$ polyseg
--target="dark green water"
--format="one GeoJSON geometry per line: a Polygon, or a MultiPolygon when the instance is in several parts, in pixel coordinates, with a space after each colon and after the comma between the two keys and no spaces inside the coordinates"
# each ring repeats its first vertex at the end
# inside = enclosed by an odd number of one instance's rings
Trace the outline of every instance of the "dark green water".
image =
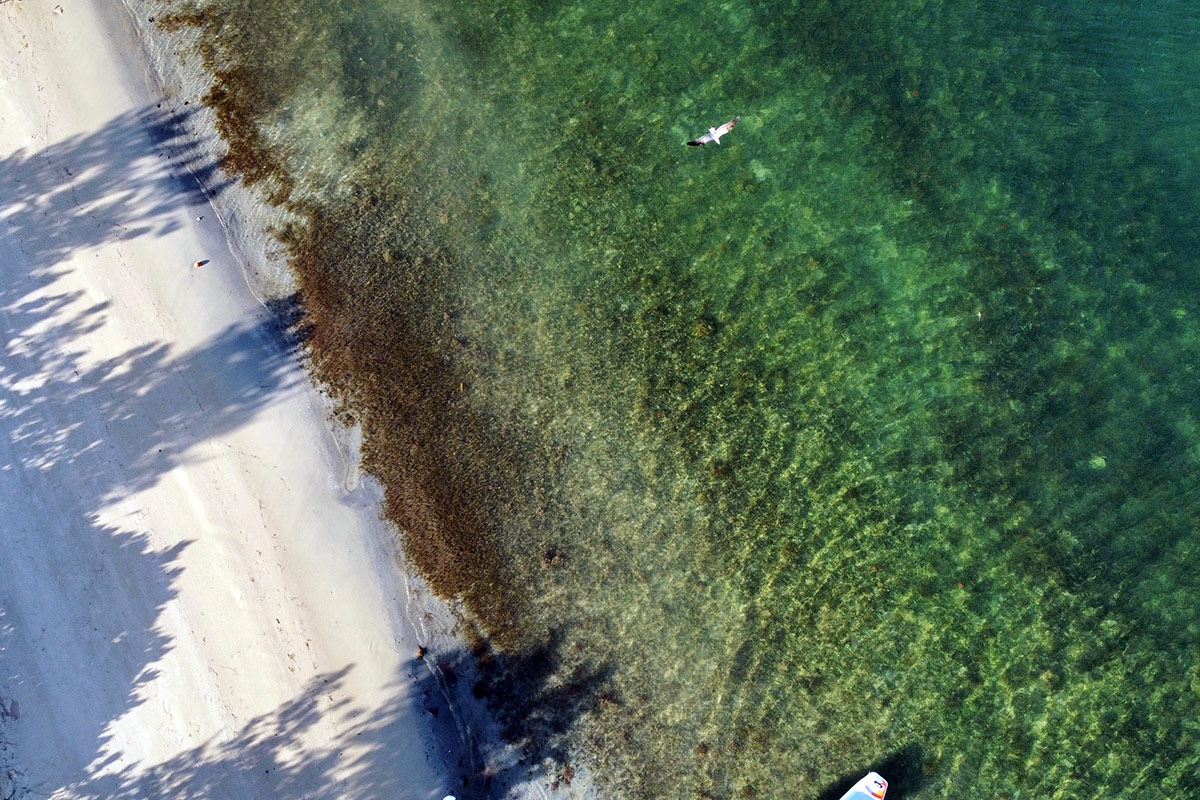
{"type": "Polygon", "coordinates": [[[255,114],[257,146],[277,155],[295,183],[263,178],[311,222],[288,237],[314,306],[316,365],[365,424],[368,464],[382,478],[411,555],[443,593],[462,598],[504,654],[538,652],[538,696],[522,696],[529,677],[502,667],[480,687],[533,745],[570,747],[610,797],[826,797],[839,779],[887,762],[898,797],[1188,797],[1200,776],[1200,513],[1200,83],[1200,12],[1190,3],[798,2],[699,4],[692,2],[213,2],[205,24],[211,62],[255,114]],[[685,148],[683,142],[738,113],[742,121],[719,147],[685,148]]]}

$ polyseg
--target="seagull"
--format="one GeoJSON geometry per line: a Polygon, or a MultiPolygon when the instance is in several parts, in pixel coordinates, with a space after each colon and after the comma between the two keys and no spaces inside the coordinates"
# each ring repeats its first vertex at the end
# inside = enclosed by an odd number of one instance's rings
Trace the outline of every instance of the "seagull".
{"type": "Polygon", "coordinates": [[[720,138],[731,131],[740,119],[740,116],[735,116],[732,120],[718,127],[709,127],[708,132],[696,139],[687,142],[687,146],[701,146],[710,142],[714,142],[720,145],[720,138]]]}

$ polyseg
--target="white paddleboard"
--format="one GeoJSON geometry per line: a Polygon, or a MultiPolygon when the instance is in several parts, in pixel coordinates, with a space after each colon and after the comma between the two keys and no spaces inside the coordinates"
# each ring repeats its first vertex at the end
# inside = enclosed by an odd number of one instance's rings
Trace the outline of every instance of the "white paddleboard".
{"type": "Polygon", "coordinates": [[[878,773],[870,772],[856,783],[851,789],[844,794],[840,800],[884,800],[888,784],[878,773]]]}

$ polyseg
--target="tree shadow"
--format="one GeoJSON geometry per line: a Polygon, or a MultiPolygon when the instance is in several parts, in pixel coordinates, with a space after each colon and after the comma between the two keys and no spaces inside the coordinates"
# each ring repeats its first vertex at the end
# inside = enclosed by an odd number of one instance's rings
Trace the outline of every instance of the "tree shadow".
{"type": "Polygon", "coordinates": [[[162,341],[141,344],[99,360],[87,339],[107,325],[110,304],[91,301],[67,279],[74,270],[63,262],[114,239],[166,235],[180,226],[181,206],[202,204],[225,185],[186,132],[187,113],[145,109],[117,117],[100,131],[0,160],[0,179],[13,190],[0,206],[0,502],[9,510],[0,546],[0,700],[7,711],[18,700],[22,717],[0,723],[19,727],[26,716],[59,722],[52,774],[30,775],[39,794],[68,789],[72,797],[440,797],[457,790],[471,797],[503,797],[522,783],[570,781],[566,736],[578,718],[596,707],[610,669],[560,665],[556,642],[517,652],[476,654],[462,648],[405,663],[384,703],[368,709],[337,700],[352,667],[316,677],[300,695],[241,727],[158,764],[125,764],[115,748],[112,724],[148,699],[162,660],[174,646],[161,615],[178,596],[182,554],[196,539],[184,534],[164,548],[151,536],[136,497],[179,467],[203,459],[203,445],[241,428],[306,380],[297,356],[308,335],[296,297],[284,298],[183,353],[162,341]],[[440,762],[457,785],[425,788],[404,785],[394,765],[397,742],[411,737],[415,718],[429,747],[422,757],[440,762]],[[333,739],[319,737],[331,720],[338,733],[333,739]],[[496,712],[499,727],[482,710],[482,699],[496,712]],[[95,566],[91,575],[79,576],[80,563],[95,566]]]}
{"type": "MultiPolygon", "coordinates": [[[[562,664],[560,633],[542,644],[517,651],[495,652],[482,645],[474,651],[460,649],[423,660],[427,672],[416,683],[423,696],[436,703],[439,698],[453,706],[459,727],[460,755],[456,762],[446,764],[457,776],[456,789],[473,798],[503,798],[511,796],[524,784],[538,784],[551,790],[570,784],[574,772],[571,735],[582,716],[599,709],[611,692],[612,665],[562,664]],[[482,721],[485,706],[490,715],[482,721]]],[[[436,716],[441,710],[432,705],[430,711],[436,716]]]]}
{"type": "Polygon", "coordinates": [[[71,787],[71,797],[116,800],[139,798],[191,798],[210,797],[299,798],[384,797],[441,798],[446,794],[446,786],[411,786],[402,764],[441,756],[431,748],[422,754],[396,752],[396,744],[410,737],[404,731],[423,715],[418,697],[401,679],[389,688],[387,700],[373,708],[364,708],[345,699],[347,676],[354,670],[351,664],[339,670],[314,676],[298,696],[252,719],[230,737],[211,740],[155,765],[132,765],[114,774],[104,775],[71,787]]]}
{"type": "Polygon", "coordinates": [[[887,800],[902,800],[917,793],[925,781],[923,766],[924,751],[919,743],[911,743],[870,764],[846,773],[836,781],[823,789],[817,796],[817,800],[838,800],[860,779],[869,772],[876,772],[883,776],[888,782],[887,800]]]}
{"type": "MultiPolygon", "coordinates": [[[[400,669],[383,702],[367,708],[345,699],[347,679],[355,665],[315,676],[300,694],[269,712],[253,718],[232,736],[209,740],[156,765],[131,764],[115,772],[79,781],[69,787],[71,796],[80,800],[131,800],[135,798],[242,797],[319,800],[346,797],[379,797],[437,799],[457,792],[474,799],[506,797],[519,783],[560,781],[567,764],[561,753],[540,752],[530,739],[518,738],[505,750],[489,750],[488,733],[476,728],[464,703],[470,703],[471,688],[459,684],[459,677],[475,672],[475,658],[468,650],[458,648],[434,658],[424,655],[410,659],[400,669]],[[405,767],[415,760],[431,762],[437,774],[449,775],[447,785],[414,786],[405,767]],[[402,749],[416,740],[424,742],[421,754],[402,749]]],[[[552,687],[543,685],[530,704],[543,719],[549,710],[564,727],[592,706],[587,697],[600,675],[591,675],[579,685],[552,687]]],[[[504,659],[512,674],[550,676],[536,665],[547,653],[541,650],[504,659]]]]}
{"type": "Polygon", "coordinates": [[[164,341],[140,344],[108,358],[99,357],[87,338],[105,326],[109,304],[90,301],[69,277],[63,261],[114,239],[165,235],[180,225],[180,216],[226,186],[186,129],[188,113],[146,108],[119,116],[95,133],[73,137],[34,153],[19,151],[0,160],[0,177],[7,193],[0,203],[0,501],[6,512],[0,544],[0,696],[7,713],[1,723],[19,731],[22,718],[42,718],[37,730],[55,729],[45,752],[62,754],[47,782],[79,780],[107,753],[110,724],[141,702],[172,642],[158,622],[165,608],[178,594],[179,558],[194,539],[160,530],[171,546],[154,545],[136,496],[177,467],[203,458],[196,447],[246,425],[305,378],[296,356],[305,336],[295,297],[275,301],[249,319],[230,325],[197,347],[180,352],[164,341]],[[21,714],[8,714],[15,699],[21,714]]]}
{"type": "MultiPolygon", "coordinates": [[[[300,340],[268,311],[263,318],[229,326],[199,348],[176,355],[166,343],[146,344],[90,366],[75,366],[76,353],[62,349],[70,334],[102,324],[100,308],[92,307],[63,320],[54,316],[70,299],[65,297],[32,307],[20,305],[0,309],[11,337],[0,365],[0,496],[9,512],[0,553],[6,576],[0,597],[7,613],[2,693],[22,699],[28,714],[36,708],[72,721],[58,736],[73,743],[61,750],[81,754],[105,752],[109,724],[145,700],[143,690],[158,675],[156,666],[173,646],[158,622],[165,606],[177,597],[178,560],[193,538],[159,550],[152,544],[133,497],[179,466],[201,459],[195,447],[246,425],[303,378],[294,352],[300,340]],[[92,691],[81,689],[97,673],[105,676],[92,691]],[[127,687],[120,697],[101,690],[113,684],[127,687]],[[52,685],[65,676],[76,686],[52,685]],[[80,582],[80,563],[92,566],[80,582]],[[7,652],[14,645],[24,656],[7,652]]],[[[61,774],[83,775],[91,758],[83,755],[83,763],[56,765],[61,774]]]]}
{"type": "Polygon", "coordinates": [[[180,226],[179,216],[189,207],[202,206],[229,187],[232,181],[219,173],[217,161],[207,152],[206,141],[188,129],[193,111],[146,107],[119,115],[94,133],[74,135],[34,153],[23,149],[0,159],[0,179],[6,191],[0,205],[0,222],[11,232],[29,263],[29,279],[42,280],[55,277],[49,269],[80,251],[109,241],[168,234],[180,226]]]}

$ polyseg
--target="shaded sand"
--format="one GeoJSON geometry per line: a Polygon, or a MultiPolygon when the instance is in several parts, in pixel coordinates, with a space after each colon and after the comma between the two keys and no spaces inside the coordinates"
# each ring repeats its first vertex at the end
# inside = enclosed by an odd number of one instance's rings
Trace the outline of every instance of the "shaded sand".
{"type": "Polygon", "coordinates": [[[219,190],[219,178],[196,146],[187,106],[155,98],[137,77],[137,46],[86,2],[24,0],[0,5],[0,420],[0,795],[68,797],[438,797],[447,794],[453,723],[428,712],[440,702],[427,663],[415,658],[419,638],[406,618],[407,588],[377,514],[378,493],[351,480],[326,423],[326,409],[294,356],[301,334],[288,326],[288,300],[260,303],[249,291],[198,179],[219,190]]]}

